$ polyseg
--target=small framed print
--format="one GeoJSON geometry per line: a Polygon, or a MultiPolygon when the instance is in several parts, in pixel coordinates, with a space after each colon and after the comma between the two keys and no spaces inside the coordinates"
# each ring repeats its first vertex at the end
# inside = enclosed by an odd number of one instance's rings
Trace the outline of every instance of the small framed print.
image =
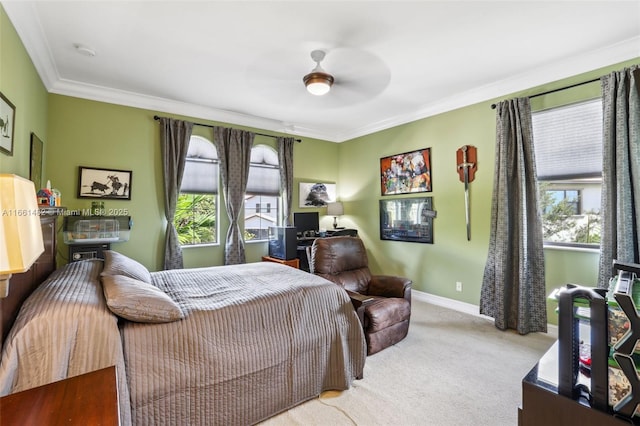
{"type": "Polygon", "coordinates": [[[15,107],[0,91],[0,151],[10,156],[14,155],[13,154],[14,129],[15,123],[15,107]]]}
{"type": "Polygon", "coordinates": [[[38,138],[35,133],[31,133],[30,160],[30,179],[35,185],[36,189],[42,188],[42,174],[43,152],[43,141],[38,138]]]}
{"type": "Polygon", "coordinates": [[[299,207],[303,208],[306,207],[326,207],[328,204],[336,201],[336,184],[326,183],[301,183],[299,185],[299,207]]]}
{"type": "Polygon", "coordinates": [[[111,169],[93,168],[80,166],[78,180],[78,198],[93,198],[110,199],[131,200],[132,171],[111,169]]]}

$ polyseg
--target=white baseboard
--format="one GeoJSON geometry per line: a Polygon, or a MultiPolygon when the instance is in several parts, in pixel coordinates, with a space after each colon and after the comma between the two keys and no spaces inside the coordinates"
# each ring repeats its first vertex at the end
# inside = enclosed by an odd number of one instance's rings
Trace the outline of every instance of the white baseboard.
{"type": "MultiPolygon", "coordinates": [[[[493,321],[493,318],[479,313],[479,306],[473,304],[452,299],[412,289],[412,298],[417,300],[458,311],[464,313],[472,315],[492,321],[493,321]]],[[[558,329],[557,325],[551,324],[547,324],[547,335],[557,338],[558,334],[558,329]]]]}

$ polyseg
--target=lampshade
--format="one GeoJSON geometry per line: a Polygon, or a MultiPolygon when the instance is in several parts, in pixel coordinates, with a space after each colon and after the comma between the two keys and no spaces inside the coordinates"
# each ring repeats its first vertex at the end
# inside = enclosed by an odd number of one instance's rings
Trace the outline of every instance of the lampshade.
{"type": "Polygon", "coordinates": [[[340,216],[344,214],[344,211],[343,206],[341,202],[335,202],[331,203],[328,203],[327,208],[327,215],[332,216],[340,216]]]}
{"type": "Polygon", "coordinates": [[[6,297],[8,290],[8,280],[13,273],[26,272],[44,251],[42,232],[36,199],[35,185],[31,181],[12,174],[0,174],[0,297],[6,297]]]}

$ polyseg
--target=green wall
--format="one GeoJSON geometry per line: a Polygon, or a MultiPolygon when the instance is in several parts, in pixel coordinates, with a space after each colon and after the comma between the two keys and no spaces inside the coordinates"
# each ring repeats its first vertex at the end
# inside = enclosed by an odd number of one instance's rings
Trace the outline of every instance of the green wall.
{"type": "MultiPolygon", "coordinates": [[[[320,181],[337,183],[338,194],[345,206],[345,216],[340,218],[340,225],[357,228],[367,246],[373,272],[403,275],[414,279],[414,289],[477,305],[487,252],[494,166],[495,112],[490,107],[492,100],[423,119],[339,144],[306,138],[294,148],[294,204],[298,206],[298,183],[320,181]],[[438,215],[434,220],[434,245],[379,240],[379,157],[427,147],[431,147],[433,191],[425,195],[432,196],[438,215]],[[472,240],[466,241],[463,187],[456,172],[455,151],[465,143],[478,147],[478,171],[470,189],[472,240]],[[463,282],[463,292],[455,292],[455,281],[463,282]]],[[[34,132],[45,142],[44,178],[62,192],[63,205],[70,209],[88,208],[90,200],[76,198],[78,165],[133,170],[132,201],[106,201],[106,209],[126,209],[134,219],[130,242],[115,244],[113,248],[137,259],[152,270],[161,269],[164,231],[163,197],[158,123],[152,119],[157,112],[47,93],[15,30],[0,5],[0,90],[17,106],[14,156],[0,155],[0,172],[29,176],[30,133],[34,132]]],[[[598,251],[546,248],[545,253],[547,287],[549,291],[568,282],[595,286],[597,275],[598,251]]],[[[599,96],[599,85],[597,83],[531,99],[534,110],[599,96]]],[[[527,96],[594,78],[638,62],[637,59],[501,97],[527,96]]],[[[185,266],[192,267],[223,264],[223,246],[219,245],[184,249],[185,266]]],[[[248,261],[257,261],[267,252],[266,243],[250,243],[246,245],[248,261]]],[[[321,212],[321,227],[331,228],[332,218],[325,215],[327,209],[303,209],[321,212]]],[[[219,235],[224,238],[229,223],[225,214],[221,214],[219,235]]],[[[211,129],[195,126],[194,133],[211,138],[211,129]]],[[[274,144],[274,139],[257,136],[256,143],[274,144]]],[[[63,262],[66,255],[65,245],[61,244],[59,263],[63,262]]],[[[210,124],[226,124],[170,115],[210,124]]],[[[550,312],[550,322],[556,322],[556,317],[550,312]]]]}
{"type": "MultiPolygon", "coordinates": [[[[88,209],[92,200],[77,198],[78,166],[132,170],[131,200],[105,200],[107,215],[111,209],[125,210],[131,215],[134,223],[128,242],[114,244],[112,248],[136,259],[152,270],[162,269],[165,227],[159,122],[152,119],[158,112],[53,94],[49,96],[49,149],[47,159],[49,166],[46,177],[62,194],[62,204],[70,210],[88,209]]],[[[337,182],[337,145],[330,142],[305,138],[303,142],[294,146],[294,180],[296,184],[294,199],[297,204],[297,182],[319,180],[330,182],[337,182]]],[[[186,267],[210,266],[223,264],[223,245],[217,244],[211,246],[187,248],[183,250],[186,267]]],[[[266,242],[246,243],[247,262],[259,261],[267,252],[266,242]]],[[[229,222],[223,209],[220,210],[219,239],[225,239],[229,222]]],[[[212,129],[195,125],[193,133],[212,139],[212,129]]],[[[275,139],[257,135],[254,144],[262,143],[275,146],[275,139]]],[[[62,249],[58,263],[66,262],[66,249],[62,249]]],[[[197,122],[220,125],[227,124],[188,118],[197,122]]],[[[321,222],[329,224],[331,219],[323,216],[321,222]]]]}
{"type": "MultiPolygon", "coordinates": [[[[495,111],[490,106],[496,99],[451,111],[348,141],[339,145],[338,161],[340,174],[339,195],[345,203],[346,216],[359,231],[367,246],[374,272],[407,276],[413,279],[415,289],[436,295],[478,305],[488,246],[493,182],[495,143],[495,111]],[[379,157],[431,147],[432,163],[432,192],[421,195],[432,196],[437,216],[434,220],[434,244],[422,244],[379,240],[379,212],[378,201],[383,198],[380,194],[379,157]],[[460,182],[456,168],[456,149],[467,144],[476,146],[478,150],[478,168],[475,181],[470,185],[471,225],[471,242],[466,239],[464,200],[464,185],[460,182]],[[456,292],[454,284],[459,281],[463,283],[463,292],[456,292]]],[[[597,284],[598,250],[575,250],[545,248],[547,292],[569,282],[592,286],[597,284]]],[[[532,99],[532,109],[537,110],[600,96],[599,82],[532,99]]],[[[589,80],[638,62],[636,59],[514,94],[506,95],[502,99],[531,95],[589,80]]],[[[549,321],[556,324],[555,305],[549,304],[549,321]]]]}
{"type": "MultiPolygon", "coordinates": [[[[0,152],[0,173],[10,173],[29,178],[30,164],[30,136],[32,132],[45,141],[47,137],[47,92],[32,62],[1,5],[0,6],[0,91],[16,108],[15,115],[14,144],[12,157],[0,152]]],[[[45,142],[45,158],[48,146],[45,142]]],[[[46,159],[43,167],[46,173],[46,159]]]]}

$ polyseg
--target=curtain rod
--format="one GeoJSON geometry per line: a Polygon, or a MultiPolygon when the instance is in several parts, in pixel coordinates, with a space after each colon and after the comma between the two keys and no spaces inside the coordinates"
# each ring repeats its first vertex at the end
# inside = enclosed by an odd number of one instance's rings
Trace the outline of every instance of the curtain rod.
{"type": "MultiPolygon", "coordinates": [[[[211,128],[218,127],[216,126],[207,124],[192,122],[192,124],[199,126],[207,127],[211,128]]],[[[277,138],[278,136],[255,132],[251,132],[257,135],[264,136],[273,138],[277,138]]],[[[157,116],[159,115],[154,115],[153,119],[157,121],[164,117],[157,116]]],[[[301,143],[303,141],[300,139],[294,139],[295,142],[301,143]]]]}
{"type": "MultiPolygon", "coordinates": [[[[595,82],[600,80],[600,76],[599,78],[595,78],[590,80],[579,83],[574,84],[547,91],[529,96],[530,99],[533,98],[560,91],[587,84],[595,82]]],[[[492,104],[490,108],[495,109],[497,105],[496,104],[492,104]]]]}

